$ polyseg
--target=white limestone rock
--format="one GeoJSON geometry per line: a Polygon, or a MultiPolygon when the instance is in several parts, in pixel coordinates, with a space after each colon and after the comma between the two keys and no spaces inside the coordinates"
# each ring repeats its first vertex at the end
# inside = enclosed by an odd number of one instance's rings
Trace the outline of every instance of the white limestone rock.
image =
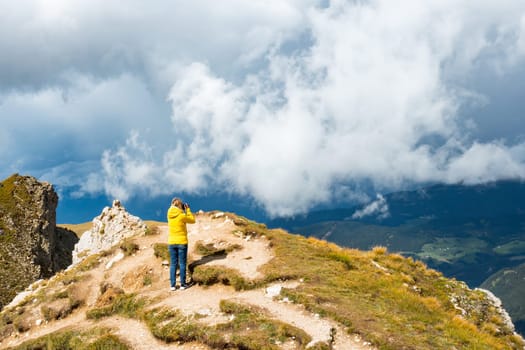
{"type": "Polygon", "coordinates": [[[111,207],[105,207],[100,215],[94,218],[92,228],[83,234],[73,250],[73,265],[81,261],[88,255],[97,253],[101,251],[106,250],[119,243],[124,239],[132,236],[144,234],[146,230],[146,224],[138,217],[129,214],[118,200],[114,200],[111,207]]]}

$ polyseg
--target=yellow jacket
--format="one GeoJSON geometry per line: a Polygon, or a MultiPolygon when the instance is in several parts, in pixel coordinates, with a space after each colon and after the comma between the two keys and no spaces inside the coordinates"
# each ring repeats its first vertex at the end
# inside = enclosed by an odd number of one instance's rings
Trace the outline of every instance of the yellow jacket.
{"type": "Polygon", "coordinates": [[[171,206],[168,211],[167,214],[168,225],[169,229],[168,244],[188,244],[186,224],[190,224],[195,223],[195,218],[190,209],[188,208],[185,212],[177,207],[171,206]]]}

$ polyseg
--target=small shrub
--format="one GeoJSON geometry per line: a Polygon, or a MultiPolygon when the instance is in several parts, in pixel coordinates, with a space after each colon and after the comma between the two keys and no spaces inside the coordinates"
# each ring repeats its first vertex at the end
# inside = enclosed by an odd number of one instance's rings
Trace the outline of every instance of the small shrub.
{"type": "Polygon", "coordinates": [[[387,248],[383,246],[376,246],[372,248],[372,252],[376,255],[385,255],[387,252],[387,248]]]}
{"type": "Polygon", "coordinates": [[[155,257],[160,258],[164,260],[168,260],[170,259],[168,247],[168,244],[162,243],[155,243],[153,249],[154,247],[154,253],[155,257]]]}
{"type": "Polygon", "coordinates": [[[152,275],[150,273],[146,273],[148,274],[144,275],[143,280],[143,286],[148,286],[152,284],[152,275]]]}
{"type": "Polygon", "coordinates": [[[41,309],[41,313],[45,320],[47,321],[56,320],[58,319],[60,314],[56,309],[46,306],[42,306],[41,309]]]}
{"type": "Polygon", "coordinates": [[[149,236],[150,235],[156,235],[160,234],[160,228],[157,226],[147,226],[145,233],[145,235],[149,236]]]}
{"type": "Polygon", "coordinates": [[[120,245],[120,249],[123,251],[125,256],[130,256],[132,255],[139,250],[139,248],[138,244],[133,241],[126,240],[120,245]]]}
{"type": "Polygon", "coordinates": [[[68,297],[69,301],[69,304],[71,308],[71,310],[74,310],[78,308],[84,304],[84,300],[76,295],[72,293],[70,293],[68,297]]]}

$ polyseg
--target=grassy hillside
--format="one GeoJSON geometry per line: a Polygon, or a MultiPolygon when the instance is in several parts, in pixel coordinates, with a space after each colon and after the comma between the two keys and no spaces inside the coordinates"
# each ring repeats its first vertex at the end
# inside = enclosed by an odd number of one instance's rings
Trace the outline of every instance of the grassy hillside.
{"type": "MultiPolygon", "coordinates": [[[[308,311],[336,322],[348,333],[360,335],[378,349],[519,349],[524,347],[523,340],[509,329],[494,306],[481,291],[470,290],[464,283],[443,277],[441,273],[426,267],[424,263],[396,254],[390,254],[385,247],[376,247],[368,251],[342,248],[326,241],[290,234],[281,230],[269,230],[265,227],[228,213],[236,226],[230,233],[235,236],[257,238],[262,237],[269,242],[273,258],[262,267],[262,278],[249,279],[239,274],[236,270],[203,264],[196,266],[193,276],[198,285],[214,288],[221,284],[233,286],[231,300],[223,300],[220,305],[221,311],[226,317],[224,322],[213,325],[202,323],[199,316],[185,316],[176,308],[155,307],[161,300],[162,294],[151,297],[157,287],[165,289],[164,282],[156,280],[155,273],[162,273],[161,267],[146,268],[143,276],[133,278],[141,283],[134,294],[118,293],[105,285],[100,285],[100,291],[86,291],[101,294],[98,300],[105,299],[103,304],[86,305],[81,285],[94,277],[96,268],[109,278],[111,271],[102,270],[102,255],[93,256],[49,282],[34,296],[18,307],[0,314],[0,338],[14,330],[24,332],[31,328],[26,322],[38,311],[51,322],[83,313],[87,318],[93,320],[92,329],[64,330],[22,344],[15,349],[72,348],[83,339],[85,348],[100,349],[115,346],[125,349],[127,344],[106,328],[101,330],[96,324],[113,315],[143,323],[154,337],[165,342],[198,342],[215,349],[282,349],[284,345],[293,343],[293,349],[305,349],[309,336],[291,325],[271,318],[264,309],[235,302],[235,290],[257,290],[277,281],[297,281],[297,287],[283,288],[278,298],[303,306],[308,311]],[[53,306],[59,300],[64,301],[63,313],[55,313],[53,306]]],[[[137,250],[142,254],[157,254],[164,246],[160,243],[151,248],[137,250]]],[[[329,343],[319,343],[309,349],[331,349],[329,343]]],[[[109,258],[117,253],[113,250],[104,254],[109,258]]],[[[124,259],[138,259],[133,252],[124,259]]],[[[226,248],[221,259],[225,259],[228,253],[226,248]]],[[[192,293],[192,289],[181,293],[192,293]]]]}
{"type": "Polygon", "coordinates": [[[495,335],[502,331],[501,319],[487,308],[480,307],[479,302],[484,298],[480,292],[469,290],[463,283],[445,278],[438,272],[427,268],[423,263],[395,254],[387,254],[386,249],[379,247],[367,252],[342,248],[323,241],[274,232],[273,239],[279,257],[268,269],[269,276],[273,274],[304,278],[309,282],[302,287],[286,294],[291,298],[322,314],[332,317],[373,342],[380,348],[389,349],[411,348],[418,349],[484,348],[488,349],[511,348],[515,339],[509,334],[501,338],[495,335]],[[461,317],[451,300],[454,295],[465,301],[465,307],[471,311],[466,318],[461,317]]]}
{"type": "Polygon", "coordinates": [[[521,334],[525,334],[525,307],[524,303],[525,295],[525,262],[515,267],[501,270],[496,273],[487,279],[480,287],[490,290],[495,294],[499,296],[502,301],[504,306],[512,318],[517,329],[521,334]]]}
{"type": "Polygon", "coordinates": [[[479,220],[460,223],[445,223],[430,219],[423,218],[409,221],[399,226],[391,226],[372,224],[353,221],[334,221],[322,222],[303,227],[295,227],[292,231],[308,236],[322,238],[343,246],[367,250],[376,245],[385,245],[390,251],[397,252],[422,260],[430,266],[442,272],[447,276],[456,278],[465,281],[471,286],[478,286],[493,273],[503,268],[510,268],[523,261],[525,254],[525,232],[519,227],[512,227],[508,225],[479,220]]]}
{"type": "MultiPolygon", "coordinates": [[[[494,273],[513,269],[525,261],[525,183],[518,181],[500,181],[490,184],[473,186],[453,185],[437,185],[414,191],[398,192],[384,196],[389,215],[381,218],[371,215],[359,219],[351,216],[360,208],[340,209],[313,212],[303,217],[275,220],[269,224],[273,227],[282,227],[292,232],[327,240],[343,246],[366,250],[378,245],[386,246],[391,251],[425,262],[429,266],[442,272],[447,276],[464,281],[471,287],[479,286],[494,273]]],[[[525,308],[525,298],[521,297],[507,302],[514,318],[518,313],[512,310],[525,308]]],[[[522,291],[519,280],[509,280],[505,282],[507,290],[522,291]]],[[[502,290],[490,288],[499,298],[508,299],[509,292],[501,295],[502,290]]],[[[514,319],[520,326],[520,319],[514,319]]],[[[521,332],[525,330],[519,326],[521,332]]]]}

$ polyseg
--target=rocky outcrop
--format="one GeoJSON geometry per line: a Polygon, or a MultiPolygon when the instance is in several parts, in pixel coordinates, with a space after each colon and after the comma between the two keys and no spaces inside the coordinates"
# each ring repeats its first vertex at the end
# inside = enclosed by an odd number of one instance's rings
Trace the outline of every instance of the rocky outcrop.
{"type": "Polygon", "coordinates": [[[73,252],[73,264],[77,263],[90,254],[94,254],[108,249],[126,238],[145,233],[147,227],[145,223],[139,218],[128,213],[118,200],[114,200],[111,207],[105,207],[100,215],[94,218],[92,228],[84,233],[76,245],[73,252]]]}
{"type": "Polygon", "coordinates": [[[504,268],[491,275],[480,287],[491,291],[499,298],[512,318],[513,322],[516,327],[517,332],[525,335],[525,301],[524,297],[525,285],[525,262],[511,268],[504,268]]]}
{"type": "Polygon", "coordinates": [[[500,299],[491,292],[485,289],[477,288],[472,291],[463,281],[454,281],[453,283],[456,287],[454,292],[450,294],[450,301],[459,314],[463,317],[475,320],[480,325],[487,321],[489,317],[497,325],[492,331],[498,334],[515,334],[515,327],[508,313],[504,308],[500,299]]]}
{"type": "Polygon", "coordinates": [[[64,229],[56,229],[56,209],[58,202],[58,197],[51,184],[44,182],[40,182],[33,177],[15,174],[0,183],[0,308],[7,303],[19,292],[38,279],[50,277],[55,273],[71,264],[72,258],[71,251],[77,240],[76,235],[71,231],[64,229]]]}
{"type": "Polygon", "coordinates": [[[488,290],[480,288],[475,289],[482,292],[487,296],[488,303],[491,307],[495,308],[497,314],[499,314],[503,322],[504,327],[505,327],[513,332],[515,331],[515,327],[510,316],[507,311],[503,306],[502,301],[491,292],[488,290]]]}

